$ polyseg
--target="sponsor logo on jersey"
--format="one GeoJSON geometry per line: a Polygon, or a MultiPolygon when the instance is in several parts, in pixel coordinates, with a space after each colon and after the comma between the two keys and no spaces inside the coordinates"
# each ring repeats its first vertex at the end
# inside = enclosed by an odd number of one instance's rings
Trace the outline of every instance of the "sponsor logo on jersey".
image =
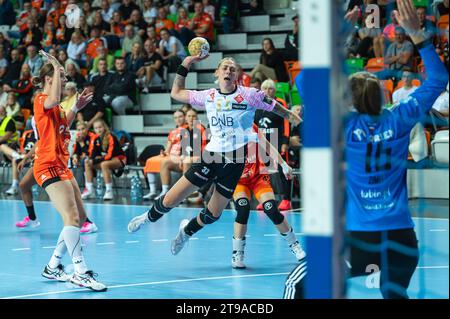
{"type": "Polygon", "coordinates": [[[245,104],[232,103],[232,109],[239,110],[245,110],[247,109],[247,105],[245,104]]]}
{"type": "Polygon", "coordinates": [[[234,100],[240,104],[243,100],[244,102],[244,99],[241,94],[238,94],[235,98],[234,96],[234,100]]]}
{"type": "Polygon", "coordinates": [[[211,126],[222,126],[231,127],[234,125],[234,121],[233,117],[226,116],[224,113],[222,116],[212,116],[211,119],[211,126]]]}

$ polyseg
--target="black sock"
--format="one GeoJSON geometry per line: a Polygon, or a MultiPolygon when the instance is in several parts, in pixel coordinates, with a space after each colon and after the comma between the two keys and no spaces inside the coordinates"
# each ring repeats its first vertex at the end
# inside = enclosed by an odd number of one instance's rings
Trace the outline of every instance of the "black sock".
{"type": "Polygon", "coordinates": [[[148,218],[151,222],[155,222],[161,218],[164,214],[169,212],[171,209],[164,206],[163,203],[164,196],[161,196],[155,203],[149,211],[148,214],[148,218]]]}
{"type": "Polygon", "coordinates": [[[35,216],[34,206],[32,205],[30,206],[26,206],[26,207],[30,220],[36,220],[36,214],[35,216]]]}
{"type": "Polygon", "coordinates": [[[85,222],[87,222],[92,224],[92,222],[87,216],[85,222]]]}
{"type": "Polygon", "coordinates": [[[191,236],[204,227],[200,225],[197,220],[197,216],[192,219],[191,220],[185,228],[184,230],[187,235],[190,236],[191,236]]]}

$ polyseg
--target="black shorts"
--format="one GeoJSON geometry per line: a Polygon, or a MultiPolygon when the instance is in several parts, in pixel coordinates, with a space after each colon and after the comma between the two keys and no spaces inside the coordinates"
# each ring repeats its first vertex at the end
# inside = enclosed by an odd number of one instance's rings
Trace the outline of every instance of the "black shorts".
{"type": "Polygon", "coordinates": [[[357,231],[350,232],[348,239],[350,246],[350,263],[351,265],[350,276],[360,276],[369,275],[376,270],[381,270],[380,284],[381,292],[384,298],[407,298],[406,291],[418,263],[419,255],[417,238],[414,229],[404,229],[384,231],[365,232],[357,231]]]}
{"type": "Polygon", "coordinates": [[[193,164],[190,168],[184,175],[191,183],[200,188],[211,180],[215,183],[217,191],[223,196],[229,199],[231,199],[237,184],[242,175],[244,168],[247,155],[247,147],[245,146],[230,153],[219,153],[204,151],[201,156],[201,161],[193,164]]]}

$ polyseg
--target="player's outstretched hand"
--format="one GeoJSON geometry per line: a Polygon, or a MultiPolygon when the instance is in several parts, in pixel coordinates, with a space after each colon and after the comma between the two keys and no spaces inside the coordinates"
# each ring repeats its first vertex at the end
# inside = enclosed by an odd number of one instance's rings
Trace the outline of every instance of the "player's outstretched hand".
{"type": "Polygon", "coordinates": [[[185,58],[182,64],[187,68],[189,68],[190,65],[194,63],[196,63],[205,59],[209,57],[209,54],[203,57],[200,57],[200,55],[196,56],[189,56],[185,58]]]}
{"type": "Polygon", "coordinates": [[[294,125],[296,126],[300,124],[302,121],[302,120],[298,114],[294,112],[290,112],[289,117],[289,122],[294,125]]]}
{"type": "Polygon", "coordinates": [[[283,173],[285,176],[287,180],[291,180],[293,177],[293,169],[285,162],[284,161],[281,165],[283,173]]]}
{"type": "Polygon", "coordinates": [[[413,34],[420,30],[420,23],[412,0],[397,0],[398,11],[395,9],[394,14],[399,24],[405,29],[408,34],[413,34]]]}
{"type": "Polygon", "coordinates": [[[93,92],[88,92],[86,91],[88,90],[84,89],[78,98],[76,103],[75,106],[76,110],[78,111],[84,108],[93,98],[93,92]]]}

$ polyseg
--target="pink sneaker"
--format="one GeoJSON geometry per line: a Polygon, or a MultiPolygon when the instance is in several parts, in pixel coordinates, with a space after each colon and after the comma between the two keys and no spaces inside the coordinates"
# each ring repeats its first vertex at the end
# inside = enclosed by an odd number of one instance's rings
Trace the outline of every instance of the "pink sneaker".
{"type": "Polygon", "coordinates": [[[288,200],[282,200],[279,205],[278,208],[281,211],[291,210],[292,208],[291,202],[288,200]]]}
{"type": "Polygon", "coordinates": [[[93,223],[85,222],[82,226],[81,230],[80,228],[80,233],[92,233],[97,231],[98,230],[97,226],[93,223]]]}
{"type": "Polygon", "coordinates": [[[24,228],[29,226],[33,228],[37,227],[41,224],[40,223],[37,219],[33,221],[27,215],[24,219],[16,223],[16,227],[20,228],[24,228]]]}

